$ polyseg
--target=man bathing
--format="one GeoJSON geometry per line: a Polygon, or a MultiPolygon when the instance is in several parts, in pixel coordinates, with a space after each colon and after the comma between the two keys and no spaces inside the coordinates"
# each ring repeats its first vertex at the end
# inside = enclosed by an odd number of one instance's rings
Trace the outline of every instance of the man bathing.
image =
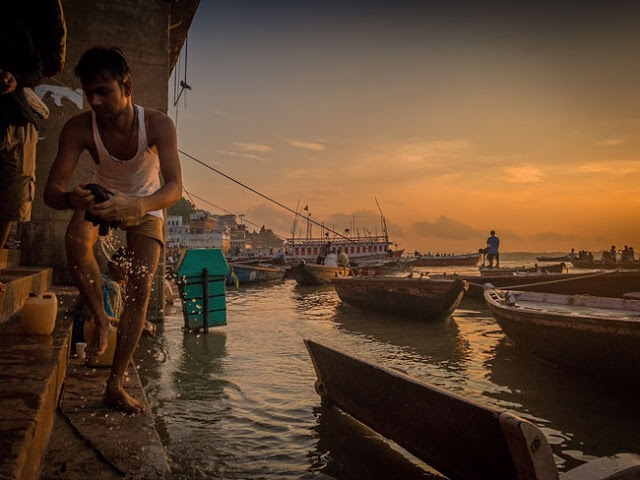
{"type": "Polygon", "coordinates": [[[124,308],[119,324],[114,360],[104,395],[104,403],[116,405],[130,414],[144,411],[143,404],[126,393],[123,387],[124,376],[137,345],[144,325],[153,277],[157,268],[163,242],[163,210],[180,199],[182,187],[181,172],[175,128],[170,118],[161,112],[135,105],[132,101],[133,82],[130,69],[121,51],[116,48],[95,47],[85,52],[75,69],[91,109],[69,119],[60,134],[58,152],[50,172],[44,194],[46,205],[58,209],[73,209],[74,213],[68,226],[65,240],[69,267],[83,299],[92,314],[95,327],[92,338],[88,339],[87,358],[104,353],[107,348],[110,324],[103,305],[100,270],[92,249],[99,237],[99,227],[84,219],[86,212],[107,222],[123,221],[119,226],[126,231],[127,249],[130,253],[132,266],[128,274],[124,308]],[[97,204],[94,192],[83,185],[67,188],[83,150],[88,150],[96,165],[95,183],[110,191],[112,198],[97,204]],[[165,183],[160,183],[160,172],[165,183]]]}

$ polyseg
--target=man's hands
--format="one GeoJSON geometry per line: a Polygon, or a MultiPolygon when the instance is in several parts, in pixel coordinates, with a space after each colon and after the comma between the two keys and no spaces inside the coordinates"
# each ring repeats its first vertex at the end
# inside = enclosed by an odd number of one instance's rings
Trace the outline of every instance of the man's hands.
{"type": "MultiPolygon", "coordinates": [[[[131,217],[142,217],[145,213],[142,207],[142,199],[133,195],[129,195],[118,192],[114,192],[114,196],[108,200],[98,204],[92,203],[87,208],[88,212],[98,217],[110,221],[116,221],[131,217]]],[[[94,195],[90,195],[93,199],[95,201],[94,195]]]]}
{"type": "Polygon", "coordinates": [[[9,72],[0,70],[0,94],[4,94],[13,92],[17,87],[17,82],[14,76],[9,72]]]}
{"type": "Polygon", "coordinates": [[[87,210],[91,214],[104,220],[113,221],[121,220],[130,217],[142,217],[145,213],[142,207],[142,198],[115,191],[113,197],[101,203],[95,203],[96,198],[90,190],[79,186],[70,192],[69,199],[71,206],[75,209],[87,210]]]}

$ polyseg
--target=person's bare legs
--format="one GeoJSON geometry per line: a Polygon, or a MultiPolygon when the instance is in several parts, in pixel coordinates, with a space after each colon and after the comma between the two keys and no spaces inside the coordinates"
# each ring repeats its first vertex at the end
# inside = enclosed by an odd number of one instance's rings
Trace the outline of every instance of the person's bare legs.
{"type": "Polygon", "coordinates": [[[131,271],[127,272],[127,284],[125,298],[125,306],[118,327],[118,335],[113,364],[103,399],[104,403],[114,405],[128,413],[144,413],[145,409],[143,404],[126,393],[123,387],[123,380],[141,335],[144,326],[153,278],[158,265],[161,248],[160,242],[151,238],[131,234],[127,235],[127,246],[132,258],[131,271]]]}
{"type": "Polygon", "coordinates": [[[88,345],[86,349],[86,362],[92,356],[104,353],[108,345],[109,319],[104,308],[102,290],[100,269],[94,254],[93,248],[98,238],[98,227],[84,220],[84,211],[76,209],[67,229],[65,243],[66,247],[68,264],[75,282],[85,303],[92,315],[95,326],[92,337],[88,341],[88,345]]]}

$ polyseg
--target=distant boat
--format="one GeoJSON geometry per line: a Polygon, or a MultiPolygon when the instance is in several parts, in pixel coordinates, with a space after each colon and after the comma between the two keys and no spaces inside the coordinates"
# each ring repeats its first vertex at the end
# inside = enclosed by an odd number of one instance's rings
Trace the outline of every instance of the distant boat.
{"type": "Polygon", "coordinates": [[[569,262],[576,257],[572,257],[568,255],[563,255],[565,256],[550,257],[544,256],[536,257],[536,260],[540,262],[569,262]]]}
{"type": "Polygon", "coordinates": [[[531,273],[567,273],[568,269],[565,263],[561,263],[557,264],[541,266],[536,265],[532,267],[492,267],[482,266],[478,268],[482,277],[509,276],[531,273]]]}
{"type": "Polygon", "coordinates": [[[608,261],[596,260],[574,259],[572,262],[573,266],[577,268],[592,269],[599,269],[612,270],[619,269],[636,270],[640,269],[640,261],[626,261],[612,262],[608,261]]]}
{"type": "Polygon", "coordinates": [[[367,277],[354,276],[345,278],[333,278],[332,282],[341,300],[361,308],[389,312],[393,314],[409,315],[425,319],[434,319],[447,317],[457,308],[468,286],[466,282],[460,279],[431,279],[427,277],[407,278],[383,276],[367,277]]]}
{"type": "Polygon", "coordinates": [[[329,266],[320,264],[308,263],[302,260],[298,264],[290,268],[287,274],[287,278],[294,278],[298,284],[303,286],[331,284],[332,279],[336,277],[346,277],[353,274],[350,267],[345,267],[329,266]]]}
{"type": "Polygon", "coordinates": [[[627,385],[635,384],[640,371],[640,300],[623,299],[581,295],[568,295],[520,291],[503,290],[487,287],[484,294],[486,302],[497,322],[507,336],[518,346],[536,356],[560,365],[566,365],[585,373],[603,378],[623,380],[627,385]]]}
{"type": "Polygon", "coordinates": [[[478,264],[482,256],[482,253],[469,253],[465,254],[439,255],[420,255],[412,262],[413,266],[439,266],[437,267],[446,266],[474,266],[478,264]]]}
{"type": "Polygon", "coordinates": [[[500,288],[566,294],[579,294],[622,298],[624,294],[631,292],[640,292],[640,271],[628,270],[624,271],[606,271],[586,273],[521,273],[517,275],[507,275],[491,277],[476,275],[454,275],[469,282],[469,289],[465,295],[472,298],[483,298],[483,284],[488,282],[500,288]]]}
{"type": "Polygon", "coordinates": [[[231,272],[227,277],[227,285],[233,285],[236,281],[233,277],[234,274],[237,279],[237,283],[241,285],[252,283],[259,283],[277,281],[282,280],[286,269],[278,267],[261,265],[255,265],[244,263],[231,263],[230,261],[229,266],[231,272]]]}

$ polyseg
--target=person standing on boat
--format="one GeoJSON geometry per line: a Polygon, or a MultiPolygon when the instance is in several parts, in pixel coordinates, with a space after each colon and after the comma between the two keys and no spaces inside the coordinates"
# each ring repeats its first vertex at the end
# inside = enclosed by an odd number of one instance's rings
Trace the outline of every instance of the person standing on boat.
{"type": "Polygon", "coordinates": [[[487,239],[486,243],[487,247],[487,258],[489,262],[489,267],[493,269],[493,264],[494,258],[496,261],[496,268],[499,268],[499,246],[500,242],[499,238],[495,235],[495,231],[491,229],[490,235],[487,239]]]}
{"type": "Polygon", "coordinates": [[[175,128],[170,118],[162,112],[134,105],[132,101],[133,84],[131,71],[122,52],[118,48],[96,47],[86,51],[75,68],[91,110],[78,114],[67,121],[60,134],[58,150],[44,192],[45,203],[52,208],[74,210],[65,237],[68,264],[83,300],[88,307],[95,323],[94,334],[88,339],[87,358],[103,354],[107,349],[110,329],[109,318],[104,308],[99,269],[93,249],[99,238],[99,225],[85,219],[87,212],[103,223],[122,221],[119,226],[126,231],[127,250],[130,255],[131,267],[127,274],[127,285],[123,310],[119,324],[113,364],[102,401],[130,413],[142,413],[145,409],[143,404],[126,393],[123,387],[123,380],[143,330],[152,284],[163,244],[163,210],[181,199],[182,183],[175,128]],[[95,182],[114,194],[105,201],[97,203],[98,197],[84,184],[67,189],[81,154],[86,149],[96,164],[95,182]]]}

